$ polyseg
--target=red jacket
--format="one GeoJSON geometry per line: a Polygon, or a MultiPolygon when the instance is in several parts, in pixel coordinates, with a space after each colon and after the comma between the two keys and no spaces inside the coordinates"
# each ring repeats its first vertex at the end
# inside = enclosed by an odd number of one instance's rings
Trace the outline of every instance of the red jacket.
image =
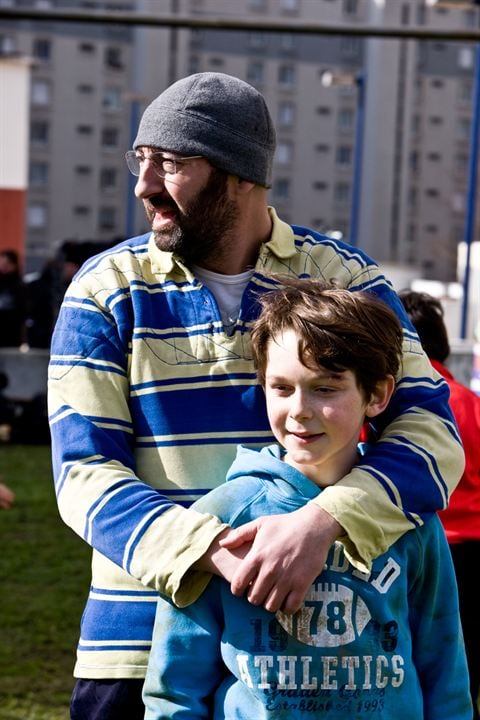
{"type": "Polygon", "coordinates": [[[466,458],[466,464],[464,473],[457,487],[453,493],[447,509],[439,513],[449,543],[456,543],[468,540],[480,540],[480,397],[456,380],[447,368],[437,361],[431,360],[432,365],[444,377],[450,388],[450,406],[455,417],[463,444],[466,458]]]}

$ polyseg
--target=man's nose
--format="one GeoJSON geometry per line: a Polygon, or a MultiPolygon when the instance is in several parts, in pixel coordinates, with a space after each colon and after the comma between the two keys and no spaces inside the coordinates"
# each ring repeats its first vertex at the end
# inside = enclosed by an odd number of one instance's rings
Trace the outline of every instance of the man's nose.
{"type": "Polygon", "coordinates": [[[145,158],[140,167],[139,175],[134,190],[136,197],[140,198],[147,197],[154,192],[162,192],[164,185],[164,178],[160,177],[155,170],[154,163],[145,158]]]}

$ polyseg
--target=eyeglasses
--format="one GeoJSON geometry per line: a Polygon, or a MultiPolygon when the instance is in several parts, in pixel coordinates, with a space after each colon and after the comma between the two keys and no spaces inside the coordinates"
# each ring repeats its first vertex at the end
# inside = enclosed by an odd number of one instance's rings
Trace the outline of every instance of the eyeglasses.
{"type": "Polygon", "coordinates": [[[173,175],[181,171],[183,164],[187,161],[203,157],[199,155],[180,157],[176,158],[166,157],[160,152],[156,152],[146,156],[142,152],[131,150],[125,153],[126,162],[129,170],[133,175],[139,177],[142,164],[146,159],[151,163],[156,174],[160,177],[164,178],[168,175],[173,175]]]}

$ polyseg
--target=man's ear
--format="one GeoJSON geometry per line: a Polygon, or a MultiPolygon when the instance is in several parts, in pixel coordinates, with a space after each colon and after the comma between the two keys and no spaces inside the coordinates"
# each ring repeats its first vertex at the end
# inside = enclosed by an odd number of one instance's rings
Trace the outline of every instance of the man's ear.
{"type": "Polygon", "coordinates": [[[386,408],[395,389],[395,380],[392,375],[388,375],[384,380],[379,381],[367,404],[366,410],[365,412],[366,416],[372,418],[381,413],[386,408]]]}
{"type": "Polygon", "coordinates": [[[235,193],[243,195],[251,192],[256,185],[253,182],[242,179],[237,176],[230,176],[231,187],[232,187],[235,193]]]}

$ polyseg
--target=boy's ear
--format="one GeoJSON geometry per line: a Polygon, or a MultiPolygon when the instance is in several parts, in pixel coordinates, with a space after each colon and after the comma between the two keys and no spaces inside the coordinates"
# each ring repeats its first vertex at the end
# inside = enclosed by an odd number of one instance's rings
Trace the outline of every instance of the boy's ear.
{"type": "Polygon", "coordinates": [[[381,413],[386,408],[395,389],[395,380],[392,375],[388,375],[384,380],[379,381],[367,404],[365,415],[372,418],[381,413]]]}

